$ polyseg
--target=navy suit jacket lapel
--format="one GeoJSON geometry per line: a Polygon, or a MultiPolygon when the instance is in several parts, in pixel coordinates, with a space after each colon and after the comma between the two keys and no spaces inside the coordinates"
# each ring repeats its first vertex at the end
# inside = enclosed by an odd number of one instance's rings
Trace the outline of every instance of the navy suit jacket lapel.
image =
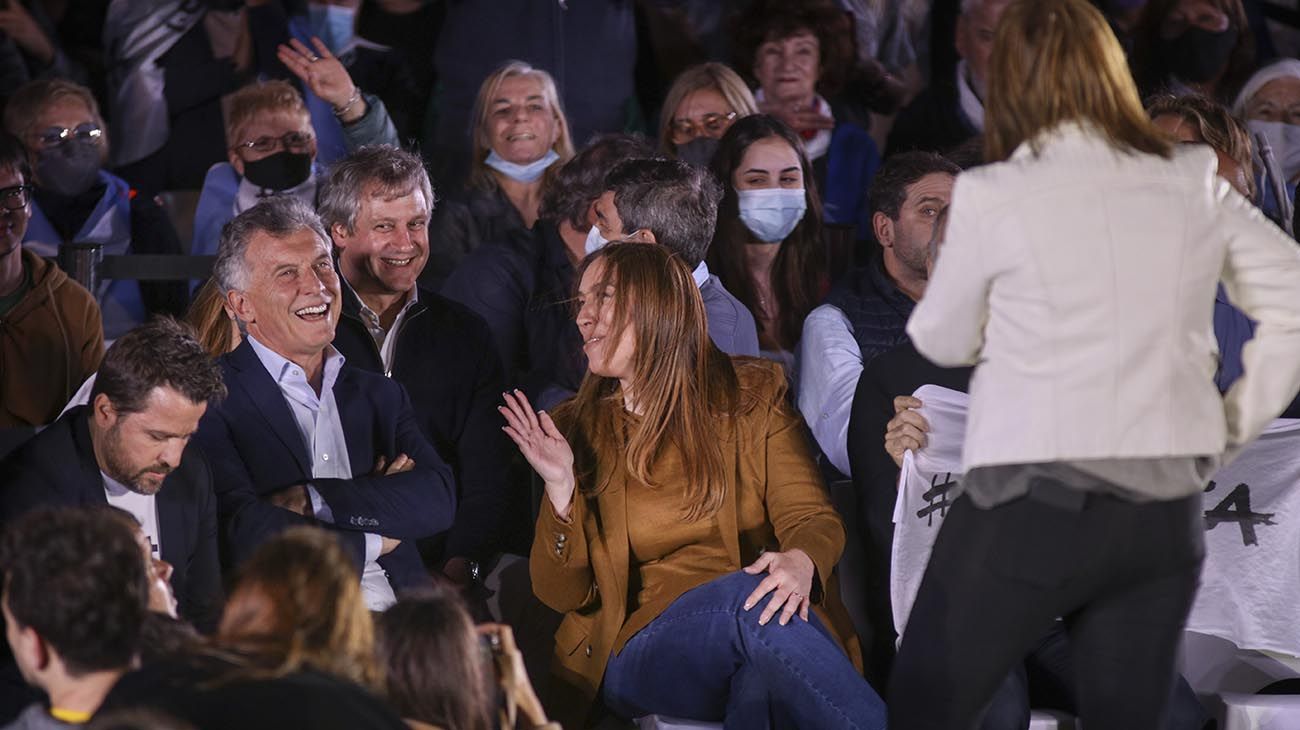
{"type": "Polygon", "coordinates": [[[383,448],[382,444],[373,443],[376,437],[372,430],[369,408],[360,407],[355,403],[362,395],[358,390],[356,381],[351,377],[350,368],[345,365],[340,371],[335,383],[333,391],[348,451],[350,467],[353,474],[367,474],[373,467],[374,454],[383,448]]]}
{"type": "Polygon", "coordinates": [[[237,349],[227,355],[228,361],[237,374],[235,379],[244,389],[256,408],[296,461],[302,474],[309,477],[312,472],[306,449],[290,408],[274,379],[264,366],[249,342],[245,340],[237,349]]]}
{"type": "Polygon", "coordinates": [[[158,519],[159,540],[161,544],[160,557],[180,569],[187,563],[189,551],[186,536],[186,526],[196,521],[187,519],[188,504],[179,492],[186,487],[178,483],[177,475],[173,473],[156,495],[155,502],[158,519]]]}
{"type": "Polygon", "coordinates": [[[72,438],[78,458],[75,465],[68,465],[77,470],[77,477],[73,482],[78,485],[79,496],[82,503],[99,504],[107,504],[107,497],[104,486],[103,476],[96,460],[89,428],[90,406],[84,406],[74,413],[69,414],[72,438]]]}

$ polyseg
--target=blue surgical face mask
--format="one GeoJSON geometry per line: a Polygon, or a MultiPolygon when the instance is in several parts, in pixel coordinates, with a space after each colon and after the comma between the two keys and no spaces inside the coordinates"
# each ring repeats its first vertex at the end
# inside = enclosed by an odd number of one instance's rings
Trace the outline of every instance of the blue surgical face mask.
{"type": "Polygon", "coordinates": [[[559,155],[553,150],[548,150],[546,154],[534,162],[522,165],[508,161],[501,157],[494,151],[490,151],[485,161],[486,165],[509,178],[522,183],[531,183],[537,181],[544,173],[547,168],[559,159],[559,155]]]}
{"type": "Polygon", "coordinates": [[[598,227],[593,225],[588,233],[585,245],[585,253],[589,255],[602,248],[610,242],[601,235],[598,227]]]}
{"type": "MultiPolygon", "coordinates": [[[[1267,141],[1286,181],[1291,182],[1300,177],[1300,126],[1281,122],[1271,122],[1259,120],[1250,120],[1246,123],[1253,134],[1262,135],[1267,141]]],[[[1256,157],[1261,157],[1257,152],[1256,157]]]]}
{"type": "Polygon", "coordinates": [[[315,3],[308,3],[308,19],[311,32],[322,40],[333,54],[340,54],[352,43],[354,33],[356,10],[348,7],[315,3]]]}
{"type": "Polygon", "coordinates": [[[741,220],[760,242],[775,244],[782,242],[794,229],[804,216],[807,206],[805,189],[768,188],[770,189],[737,190],[739,213],[741,220]]]}

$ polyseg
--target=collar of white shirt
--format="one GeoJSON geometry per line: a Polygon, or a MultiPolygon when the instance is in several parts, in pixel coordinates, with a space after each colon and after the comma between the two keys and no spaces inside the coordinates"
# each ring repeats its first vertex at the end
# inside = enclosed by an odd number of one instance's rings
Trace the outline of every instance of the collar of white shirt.
{"type": "Polygon", "coordinates": [[[693,270],[692,275],[697,287],[700,288],[707,282],[710,276],[710,272],[705,262],[701,261],[697,267],[693,270]]]}
{"type": "MultiPolygon", "coordinates": [[[[265,346],[250,334],[246,337],[262,364],[283,392],[298,384],[307,385],[307,391],[315,398],[316,394],[307,382],[306,375],[300,366],[265,346]]],[[[322,392],[332,390],[339,372],[345,361],[344,356],[331,345],[327,345],[324,351],[324,361],[322,385],[322,392]]]]}

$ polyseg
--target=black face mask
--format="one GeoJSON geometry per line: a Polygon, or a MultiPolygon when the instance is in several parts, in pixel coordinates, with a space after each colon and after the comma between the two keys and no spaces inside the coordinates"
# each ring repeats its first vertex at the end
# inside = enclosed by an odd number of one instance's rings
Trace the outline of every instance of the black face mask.
{"type": "Polygon", "coordinates": [[[721,141],[704,135],[676,147],[677,154],[679,159],[694,166],[707,169],[721,141]]]}
{"type": "Polygon", "coordinates": [[[311,156],[306,153],[295,153],[283,150],[264,158],[250,162],[244,162],[244,176],[252,183],[261,188],[280,192],[297,186],[306,181],[311,172],[311,156]]]}
{"type": "Polygon", "coordinates": [[[36,161],[36,178],[42,188],[66,197],[74,197],[90,189],[97,181],[101,160],[101,148],[96,144],[83,142],[78,140],[70,140],[59,145],[41,151],[36,161]]]}
{"type": "Polygon", "coordinates": [[[1160,40],[1160,52],[1165,59],[1171,72],[1178,78],[1188,83],[1202,83],[1210,81],[1226,67],[1237,42],[1237,32],[1230,24],[1227,29],[1217,32],[1210,31],[1194,26],[1188,28],[1178,37],[1160,40]]]}

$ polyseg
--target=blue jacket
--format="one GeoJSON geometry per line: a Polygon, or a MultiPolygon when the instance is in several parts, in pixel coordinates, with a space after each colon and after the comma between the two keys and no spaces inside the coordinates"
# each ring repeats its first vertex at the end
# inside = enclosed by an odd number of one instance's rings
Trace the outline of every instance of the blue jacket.
{"type": "Polygon", "coordinates": [[[379,560],[396,591],[428,583],[414,540],[448,530],[455,514],[455,489],[449,468],[421,432],[404,389],[387,378],[345,365],[340,371],[334,389],[354,476],[350,479],[313,479],[311,462],[288,403],[247,340],[220,360],[229,394],[226,399],[206,412],[195,438],[213,466],[220,523],[231,568],[253,553],[258,545],[289,525],[312,524],[334,530],[359,568],[364,562],[364,532],[403,540],[400,546],[379,560]],[[331,509],[336,524],[327,526],[271,504],[263,498],[288,486],[311,483],[331,509]],[[372,476],[369,471],[379,455],[391,460],[402,452],[415,461],[415,469],[394,476],[372,476]]]}
{"type": "Polygon", "coordinates": [[[877,147],[867,130],[853,123],[844,122],[835,125],[826,158],[826,172],[822,192],[823,206],[823,221],[833,225],[851,225],[857,228],[857,238],[865,240],[871,238],[871,228],[867,192],[881,161],[877,147]]]}

